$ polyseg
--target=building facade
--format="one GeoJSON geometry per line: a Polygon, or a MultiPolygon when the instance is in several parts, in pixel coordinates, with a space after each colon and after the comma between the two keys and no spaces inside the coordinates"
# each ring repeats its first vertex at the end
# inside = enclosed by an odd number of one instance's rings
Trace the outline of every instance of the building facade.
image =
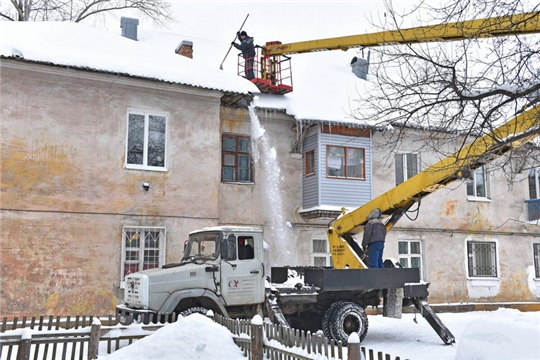
{"type": "MultiPolygon", "coordinates": [[[[329,223],[344,208],[354,209],[437,161],[433,154],[414,148],[416,133],[412,132],[403,148],[387,150],[388,133],[352,124],[332,124],[323,120],[306,123],[273,108],[251,105],[252,95],[90,70],[72,68],[5,57],[0,58],[2,135],[0,198],[1,291],[0,306],[2,316],[90,313],[103,314],[112,312],[123,296],[123,278],[127,273],[179,261],[189,232],[203,227],[228,224],[257,226],[263,228],[268,265],[332,265],[325,235],[329,223]]],[[[526,172],[511,186],[495,168],[475,173],[472,181],[459,181],[423,200],[416,221],[403,218],[388,235],[384,254],[406,266],[420,268],[423,280],[430,282],[430,302],[537,302],[540,297],[540,236],[534,211],[539,192],[537,171],[526,172]]]]}

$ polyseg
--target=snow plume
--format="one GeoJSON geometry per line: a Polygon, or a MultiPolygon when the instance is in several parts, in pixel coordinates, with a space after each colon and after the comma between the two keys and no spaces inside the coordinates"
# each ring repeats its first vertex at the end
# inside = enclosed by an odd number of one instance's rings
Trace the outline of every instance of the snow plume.
{"type": "Polygon", "coordinates": [[[255,112],[253,104],[249,108],[249,112],[251,119],[252,145],[253,158],[258,170],[257,176],[263,194],[263,208],[266,212],[265,215],[266,219],[265,238],[267,242],[271,244],[272,254],[270,261],[272,266],[298,265],[297,257],[287,250],[295,240],[293,233],[287,225],[284,215],[284,211],[280,187],[282,181],[281,170],[278,163],[276,149],[269,144],[267,135],[265,130],[261,125],[258,117],[255,112]]]}

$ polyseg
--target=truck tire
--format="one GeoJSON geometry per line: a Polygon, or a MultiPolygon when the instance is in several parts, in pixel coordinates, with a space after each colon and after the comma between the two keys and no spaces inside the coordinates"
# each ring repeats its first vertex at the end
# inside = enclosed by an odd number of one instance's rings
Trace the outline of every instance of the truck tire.
{"type": "Polygon", "coordinates": [[[192,307],[180,312],[180,314],[181,316],[186,317],[195,313],[199,313],[203,315],[206,315],[208,311],[209,310],[203,307],[192,307]]]}
{"type": "Polygon", "coordinates": [[[323,316],[321,325],[323,333],[326,338],[330,339],[332,338],[330,332],[330,325],[329,320],[331,316],[332,312],[333,312],[338,308],[339,308],[343,306],[348,302],[342,301],[337,301],[333,303],[332,303],[325,312],[323,316]]]}
{"type": "Polygon", "coordinates": [[[328,322],[330,337],[336,341],[341,341],[343,345],[347,345],[349,336],[352,332],[356,332],[360,338],[360,342],[362,342],[367,334],[368,326],[368,320],[364,310],[360,305],[352,302],[345,302],[343,306],[337,307],[329,314],[328,322]]]}

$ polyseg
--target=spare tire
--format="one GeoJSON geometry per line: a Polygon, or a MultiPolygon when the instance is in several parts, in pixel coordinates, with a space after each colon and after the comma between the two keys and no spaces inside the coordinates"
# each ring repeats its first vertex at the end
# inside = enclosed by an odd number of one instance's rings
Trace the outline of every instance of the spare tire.
{"type": "Polygon", "coordinates": [[[342,306],[336,307],[329,315],[327,322],[328,322],[330,337],[336,341],[341,341],[343,345],[347,345],[349,336],[351,333],[356,332],[360,339],[361,343],[367,335],[368,327],[368,320],[364,310],[360,305],[352,302],[344,302],[342,306]]]}

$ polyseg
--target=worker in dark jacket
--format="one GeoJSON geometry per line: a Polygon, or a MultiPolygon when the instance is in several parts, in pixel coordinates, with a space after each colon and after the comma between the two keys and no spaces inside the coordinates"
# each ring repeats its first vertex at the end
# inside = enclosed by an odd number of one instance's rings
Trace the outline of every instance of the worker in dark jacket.
{"type": "Polygon", "coordinates": [[[370,213],[367,217],[368,221],[364,229],[362,245],[365,251],[367,246],[368,258],[368,268],[384,268],[382,257],[384,248],[386,233],[385,225],[381,222],[382,214],[380,209],[376,208],[370,212],[370,213]]]}
{"type": "Polygon", "coordinates": [[[249,37],[245,31],[237,33],[240,45],[233,41],[231,44],[242,52],[242,55],[245,60],[245,77],[250,80],[254,78],[254,73],[253,69],[254,65],[255,49],[254,41],[252,37],[249,37]]]}

